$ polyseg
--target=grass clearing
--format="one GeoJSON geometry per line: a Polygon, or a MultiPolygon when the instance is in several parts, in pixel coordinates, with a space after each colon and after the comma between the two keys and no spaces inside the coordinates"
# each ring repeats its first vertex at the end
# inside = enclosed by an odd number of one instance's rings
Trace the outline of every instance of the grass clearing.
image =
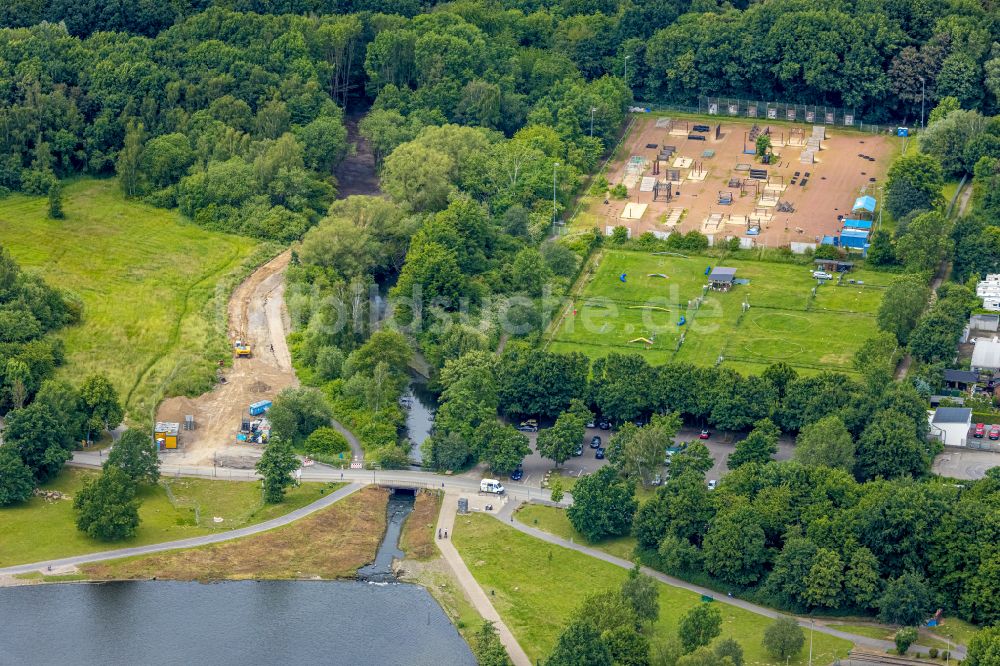
{"type": "Polygon", "coordinates": [[[87,565],[80,568],[90,579],[145,579],[152,578],[178,580],[297,579],[306,578],[332,579],[354,577],[358,568],[373,560],[385,529],[388,492],[377,488],[365,488],[334,504],[294,523],[255,535],[219,544],[87,565]]]}
{"type": "Polygon", "coordinates": [[[580,543],[587,544],[621,558],[631,561],[636,544],[636,539],[632,535],[603,540],[595,544],[589,544],[586,538],[574,528],[567,517],[564,509],[536,504],[525,504],[517,512],[516,517],[521,523],[550,533],[565,539],[580,543]]]}
{"type": "MultiPolygon", "coordinates": [[[[537,540],[487,516],[475,514],[458,518],[455,525],[454,542],[477,581],[491,598],[495,607],[533,662],[548,657],[570,616],[588,594],[616,587],[627,577],[626,570],[586,555],[537,540]]],[[[743,646],[747,664],[776,664],[761,647],[762,632],[771,623],[768,618],[719,603],[723,616],[722,637],[735,637],[743,646]]],[[[676,634],[680,619],[687,610],[700,603],[699,595],[661,583],[660,588],[660,619],[650,632],[654,642],[676,634]]],[[[846,655],[851,646],[850,642],[816,632],[814,636],[814,663],[829,663],[846,655]]],[[[788,664],[807,664],[808,654],[805,650],[788,664]]]]}
{"type": "Polygon", "coordinates": [[[81,179],[67,182],[63,193],[65,220],[47,219],[47,198],[13,194],[0,201],[0,237],[14,258],[26,269],[41,272],[49,283],[77,295],[84,304],[84,322],[59,332],[66,345],[67,360],[59,375],[78,383],[90,373],[107,373],[132,415],[148,415],[162,392],[202,391],[213,377],[216,360],[229,357],[224,340],[226,288],[217,300],[217,287],[252,257],[257,240],[207,231],[185,221],[179,213],[124,199],[114,180],[81,179]]]}
{"type": "MultiPolygon", "coordinates": [[[[40,497],[34,497],[24,504],[0,509],[0,522],[3,526],[3,537],[0,541],[0,566],[9,566],[107,550],[158,543],[226,531],[272,519],[313,502],[340,485],[307,482],[289,490],[283,503],[276,505],[263,505],[259,484],[254,482],[184,479],[164,479],[159,485],[141,489],[140,525],[135,538],[118,542],[103,542],[89,537],[77,529],[71,500],[48,501],[40,497]],[[214,523],[215,516],[224,519],[219,523],[214,523]]],[[[44,490],[57,490],[72,497],[81,489],[86,478],[96,476],[98,472],[67,468],[53,481],[43,486],[44,490]]]]}
{"type": "Polygon", "coordinates": [[[776,361],[784,361],[808,372],[831,370],[850,372],[853,354],[877,329],[875,318],[889,275],[862,285],[817,284],[808,266],[737,259],[656,255],[622,250],[608,250],[554,333],[549,348],[555,352],[581,351],[595,358],[612,353],[640,352],[650,363],[681,361],[710,366],[722,355],[726,364],[756,370],[776,361]],[[706,290],[706,270],[719,265],[737,268],[736,278],[750,280],[725,293],[706,290]]]}

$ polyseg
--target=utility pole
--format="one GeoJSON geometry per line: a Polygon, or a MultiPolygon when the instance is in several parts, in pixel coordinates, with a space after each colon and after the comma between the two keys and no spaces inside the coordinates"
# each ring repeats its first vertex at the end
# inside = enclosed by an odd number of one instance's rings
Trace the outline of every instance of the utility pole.
{"type": "Polygon", "coordinates": [[[590,112],[591,112],[590,127],[590,137],[592,138],[593,136],[594,122],[594,115],[596,111],[596,107],[591,107],[590,112]]]}
{"type": "Polygon", "coordinates": [[[922,85],[921,104],[921,118],[920,125],[922,131],[924,128],[924,115],[925,93],[925,77],[920,77],[922,85]]]}
{"type": "Polygon", "coordinates": [[[624,78],[626,85],[628,87],[627,62],[630,56],[628,55],[627,55],[625,56],[624,57],[624,78]]]}
{"type": "Polygon", "coordinates": [[[552,231],[554,237],[556,232],[557,198],[557,170],[561,163],[555,162],[553,165],[553,198],[552,203],[553,207],[552,212],[552,231]]]}

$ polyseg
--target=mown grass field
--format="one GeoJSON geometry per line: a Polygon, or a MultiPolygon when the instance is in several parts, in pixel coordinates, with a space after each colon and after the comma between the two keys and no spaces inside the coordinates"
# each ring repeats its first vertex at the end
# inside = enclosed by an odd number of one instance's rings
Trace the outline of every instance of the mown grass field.
{"type": "MultiPolygon", "coordinates": [[[[525,504],[517,511],[516,519],[524,524],[578,543],[588,543],[586,537],[577,531],[572,525],[567,517],[564,509],[536,504],[525,504]]],[[[628,535],[620,537],[606,539],[591,545],[623,559],[632,559],[636,544],[635,537],[628,535]]]]}
{"type": "MultiPolygon", "coordinates": [[[[560,632],[587,595],[616,587],[628,576],[626,570],[586,555],[537,540],[487,516],[476,514],[457,518],[454,530],[454,542],[472,573],[533,662],[548,657],[560,632]]],[[[719,602],[723,615],[722,637],[733,637],[742,644],[747,664],[776,664],[761,646],[763,632],[772,620],[719,602]]],[[[699,595],[661,583],[660,588],[660,619],[650,631],[651,642],[656,643],[676,634],[679,621],[686,611],[701,602],[699,595]]],[[[850,642],[815,632],[814,637],[814,663],[832,663],[837,657],[845,657],[851,646],[850,642]]],[[[809,651],[804,650],[788,664],[807,664],[809,651]]]]}
{"type": "MultiPolygon", "coordinates": [[[[140,526],[135,537],[125,541],[110,543],[92,539],[76,528],[72,500],[47,501],[37,496],[23,504],[0,509],[0,567],[59,558],[111,549],[143,545],[204,535],[241,527],[277,517],[319,499],[322,492],[329,494],[336,486],[319,483],[305,483],[289,490],[283,503],[276,505],[263,505],[260,487],[257,483],[200,479],[164,479],[158,486],[141,489],[140,526]],[[215,517],[223,518],[220,523],[213,522],[215,517]]],[[[84,480],[98,472],[67,468],[53,481],[43,486],[44,490],[57,490],[72,497],[82,488],[84,480]]]]}
{"type": "Polygon", "coordinates": [[[40,272],[50,284],[78,295],[84,306],[84,322],[59,333],[66,343],[67,361],[60,375],[78,383],[89,373],[107,373],[125,401],[130,414],[147,416],[164,389],[204,388],[205,377],[211,378],[215,361],[223,354],[226,293],[216,299],[217,287],[227,275],[237,272],[258,243],[251,239],[209,232],[183,220],[179,213],[124,199],[114,180],[81,179],[67,183],[64,192],[65,220],[47,219],[47,198],[12,195],[0,201],[0,241],[25,269],[40,272]]]}
{"type": "Polygon", "coordinates": [[[638,352],[655,364],[673,360],[711,366],[721,355],[726,364],[742,371],[758,372],[771,363],[782,360],[809,373],[827,369],[850,372],[853,354],[877,329],[875,318],[885,287],[893,276],[861,271],[839,285],[833,282],[820,285],[811,275],[811,268],[802,265],[701,257],[659,256],[646,253],[608,250],[580,296],[568,306],[548,348],[554,351],[582,351],[595,358],[614,352],[638,352]],[[717,265],[737,268],[736,278],[750,280],[726,292],[704,291],[707,270],[717,265]],[[694,307],[697,298],[704,297],[700,307],[694,307]]]}

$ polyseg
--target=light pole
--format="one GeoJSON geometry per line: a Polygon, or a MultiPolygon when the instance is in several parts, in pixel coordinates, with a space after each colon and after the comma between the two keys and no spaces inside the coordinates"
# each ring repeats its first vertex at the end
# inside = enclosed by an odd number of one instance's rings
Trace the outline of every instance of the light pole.
{"type": "Polygon", "coordinates": [[[921,104],[921,118],[920,125],[922,131],[924,128],[924,115],[925,93],[925,77],[919,77],[921,81],[922,85],[921,104]]]}
{"type": "Polygon", "coordinates": [[[553,207],[552,212],[552,232],[554,237],[556,233],[555,225],[556,227],[557,198],[556,200],[557,192],[557,170],[561,163],[555,162],[553,165],[553,196],[552,203],[553,207]]]}
{"type": "Polygon", "coordinates": [[[627,66],[627,62],[630,56],[626,55],[625,57],[624,55],[624,78],[627,88],[628,86],[627,66]]]}
{"type": "Polygon", "coordinates": [[[591,107],[590,111],[591,115],[590,124],[590,136],[592,139],[593,135],[594,119],[594,115],[596,111],[596,107],[591,107]]]}

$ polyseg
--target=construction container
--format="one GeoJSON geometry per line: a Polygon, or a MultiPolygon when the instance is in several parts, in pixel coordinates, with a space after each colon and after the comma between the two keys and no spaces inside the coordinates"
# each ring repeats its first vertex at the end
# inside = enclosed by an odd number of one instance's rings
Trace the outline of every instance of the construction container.
{"type": "Polygon", "coordinates": [[[250,405],[249,410],[249,414],[252,416],[258,416],[265,413],[272,405],[272,401],[268,400],[261,400],[250,405]]]}
{"type": "Polygon", "coordinates": [[[180,424],[175,422],[157,422],[154,431],[154,438],[161,447],[165,449],[177,449],[178,445],[178,435],[180,428],[180,424]]]}

